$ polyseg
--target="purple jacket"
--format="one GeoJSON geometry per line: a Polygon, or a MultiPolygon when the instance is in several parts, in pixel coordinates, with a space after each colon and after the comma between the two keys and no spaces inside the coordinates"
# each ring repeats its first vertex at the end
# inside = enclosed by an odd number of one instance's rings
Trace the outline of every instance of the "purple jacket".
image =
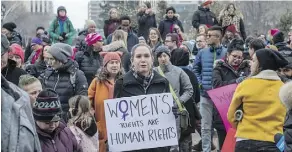
{"type": "Polygon", "coordinates": [[[42,152],[82,152],[82,150],[80,146],[78,145],[74,135],[71,131],[64,123],[60,121],[60,123],[58,127],[54,132],[53,135],[51,135],[40,130],[40,129],[37,125],[37,132],[39,137],[42,150],[42,152]]]}

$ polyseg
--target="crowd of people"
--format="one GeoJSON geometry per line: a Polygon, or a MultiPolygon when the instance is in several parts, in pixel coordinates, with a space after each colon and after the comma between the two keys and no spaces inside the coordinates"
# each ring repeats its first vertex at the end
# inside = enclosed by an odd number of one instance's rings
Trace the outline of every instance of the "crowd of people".
{"type": "Polygon", "coordinates": [[[285,33],[276,28],[267,31],[267,35],[263,34],[256,37],[246,35],[242,14],[233,3],[228,4],[219,14],[215,14],[210,10],[211,0],[205,0],[193,14],[192,25],[197,31],[196,40],[189,40],[185,38],[183,25],[174,7],[168,7],[163,18],[160,23],[156,22],[155,14],[149,2],[142,3],[137,13],[138,31],[132,30],[132,19],[126,15],[121,16],[116,8],[109,9],[109,19],[104,21],[104,36],[96,32],[96,23],[92,20],[86,21],[86,28],[77,34],[74,26],[68,17],[66,7],[60,6],[57,10],[57,15],[50,24],[48,31],[43,27],[36,27],[36,34],[24,49],[21,36],[14,28],[18,27],[12,22],[3,24],[1,32],[1,128],[1,151],[6,152],[16,151],[21,152],[33,151],[38,152],[64,151],[77,152],[109,152],[104,102],[108,99],[163,93],[172,93],[173,97],[186,108],[190,120],[186,127],[181,126],[181,112],[178,105],[175,101],[172,111],[176,119],[178,146],[161,147],[158,142],[156,148],[136,150],[132,152],[185,152],[198,151],[209,152],[216,149],[220,150],[223,146],[227,133],[218,110],[207,92],[211,90],[232,84],[238,85],[235,91],[226,117],[236,132],[235,138],[236,142],[235,152],[270,152],[280,151],[276,145],[278,141],[273,140],[276,134],[282,134],[285,138],[285,151],[292,151],[292,28],[289,33],[285,33]],[[192,134],[196,131],[200,134],[201,140],[197,143],[192,143],[192,134]],[[213,142],[214,128],[218,135],[218,148],[213,142]],[[243,112],[240,119],[234,114],[239,111],[243,112]]]}

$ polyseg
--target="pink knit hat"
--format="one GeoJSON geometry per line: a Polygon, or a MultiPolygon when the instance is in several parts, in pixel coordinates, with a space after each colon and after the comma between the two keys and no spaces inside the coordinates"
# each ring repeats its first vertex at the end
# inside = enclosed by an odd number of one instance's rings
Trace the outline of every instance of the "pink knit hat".
{"type": "Polygon", "coordinates": [[[24,63],[24,51],[21,46],[15,43],[10,46],[11,50],[12,51],[8,53],[11,55],[18,55],[21,59],[22,63],[24,63]]]}
{"type": "Polygon", "coordinates": [[[271,29],[270,32],[271,36],[273,36],[280,31],[279,29],[275,28],[273,29],[271,29]]]}
{"type": "Polygon", "coordinates": [[[117,61],[121,62],[121,58],[122,54],[121,52],[100,52],[100,54],[103,58],[103,66],[106,66],[107,63],[112,60],[119,60],[117,61]]]}
{"type": "Polygon", "coordinates": [[[91,33],[86,36],[85,41],[87,44],[89,46],[94,44],[98,41],[102,42],[100,41],[102,41],[102,36],[100,34],[96,33],[91,33]]]}

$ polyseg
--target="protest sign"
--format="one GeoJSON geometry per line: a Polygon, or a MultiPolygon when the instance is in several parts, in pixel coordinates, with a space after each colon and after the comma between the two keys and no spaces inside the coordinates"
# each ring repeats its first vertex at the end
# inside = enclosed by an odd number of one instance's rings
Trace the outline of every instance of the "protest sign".
{"type": "Polygon", "coordinates": [[[172,111],[173,101],[173,96],[169,93],[165,93],[161,94],[156,94],[127,97],[105,100],[105,111],[106,121],[108,140],[109,150],[114,152],[121,151],[125,151],[143,149],[178,145],[177,133],[176,126],[175,117],[172,111]]]}
{"type": "Polygon", "coordinates": [[[224,86],[222,87],[207,91],[207,92],[214,103],[220,115],[225,127],[226,131],[227,133],[230,127],[231,129],[231,125],[229,122],[227,118],[227,114],[232,98],[234,93],[237,86],[237,84],[232,84],[230,85],[224,86]]]}

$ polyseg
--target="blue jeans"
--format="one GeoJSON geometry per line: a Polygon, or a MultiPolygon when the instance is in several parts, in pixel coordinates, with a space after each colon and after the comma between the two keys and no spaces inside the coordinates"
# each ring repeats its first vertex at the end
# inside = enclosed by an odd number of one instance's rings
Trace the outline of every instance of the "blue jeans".
{"type": "Polygon", "coordinates": [[[279,152],[281,151],[277,148],[275,143],[271,142],[264,141],[250,140],[242,140],[244,141],[240,141],[236,142],[235,152],[279,152]]]}
{"type": "Polygon", "coordinates": [[[211,139],[212,129],[213,111],[213,103],[211,99],[210,98],[202,97],[201,95],[200,106],[200,112],[202,116],[201,123],[201,130],[202,146],[203,152],[211,152],[211,139]]]}

